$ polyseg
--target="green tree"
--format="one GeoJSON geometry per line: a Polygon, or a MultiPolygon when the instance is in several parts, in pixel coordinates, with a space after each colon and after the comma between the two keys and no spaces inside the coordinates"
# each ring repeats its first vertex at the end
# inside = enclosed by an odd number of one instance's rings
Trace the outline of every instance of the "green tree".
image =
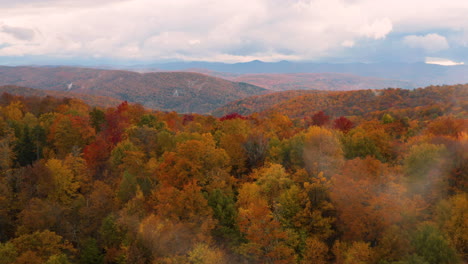
{"type": "Polygon", "coordinates": [[[71,264],[71,262],[70,262],[65,254],[61,254],[57,255],[54,255],[49,258],[45,264],[71,264]]]}
{"type": "Polygon", "coordinates": [[[393,123],[395,121],[393,117],[389,114],[387,113],[383,115],[382,118],[382,123],[385,124],[393,123]]]}
{"type": "Polygon", "coordinates": [[[460,260],[455,251],[449,244],[437,228],[432,225],[428,224],[424,224],[417,230],[412,240],[412,244],[415,250],[416,254],[422,257],[430,264],[453,264],[460,263],[460,260]]]}
{"type": "Polygon", "coordinates": [[[37,159],[36,147],[33,141],[33,140],[29,126],[24,126],[21,135],[17,141],[16,142],[15,150],[16,154],[16,160],[19,164],[20,166],[31,165],[33,161],[37,159]]]}
{"type": "Polygon", "coordinates": [[[100,229],[98,230],[99,238],[100,245],[106,249],[117,248],[125,238],[125,232],[122,228],[117,222],[117,218],[114,214],[110,214],[103,219],[100,229]]]}
{"type": "Polygon", "coordinates": [[[223,239],[228,239],[229,242],[233,244],[238,244],[242,238],[236,221],[237,217],[237,211],[235,205],[234,196],[231,194],[227,194],[219,189],[215,189],[207,194],[208,205],[212,208],[213,212],[213,216],[217,221],[217,225],[213,231],[214,235],[223,239]]]}
{"type": "Polygon", "coordinates": [[[92,238],[87,238],[82,244],[82,248],[80,254],[80,263],[83,264],[102,264],[103,262],[103,255],[99,248],[96,240],[92,238]]]}
{"type": "Polygon", "coordinates": [[[101,110],[95,107],[94,107],[92,111],[89,114],[90,118],[90,122],[91,126],[95,129],[96,132],[100,132],[102,128],[102,127],[105,123],[105,113],[101,110]]]}
{"type": "Polygon", "coordinates": [[[138,185],[135,176],[126,171],[123,174],[122,178],[118,191],[117,196],[121,201],[123,204],[127,202],[134,197],[137,191],[138,185]]]}

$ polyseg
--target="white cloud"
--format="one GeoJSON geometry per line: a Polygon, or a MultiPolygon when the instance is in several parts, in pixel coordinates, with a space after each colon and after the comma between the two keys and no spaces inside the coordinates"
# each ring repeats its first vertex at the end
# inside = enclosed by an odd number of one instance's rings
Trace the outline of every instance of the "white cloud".
{"type": "Polygon", "coordinates": [[[355,44],[355,42],[351,40],[346,40],[344,41],[340,44],[344,47],[353,47],[355,44]]]}
{"type": "Polygon", "coordinates": [[[429,34],[422,36],[412,35],[406,36],[403,38],[403,42],[410,47],[415,48],[421,48],[429,52],[435,52],[447,49],[449,48],[449,45],[446,38],[443,36],[437,34],[431,33],[433,34],[429,34]]]}
{"type": "MultiPolygon", "coordinates": [[[[468,1],[453,0],[444,2],[427,0],[379,0],[173,0],[169,1],[139,0],[14,0],[0,0],[0,25],[7,25],[12,29],[23,29],[22,33],[15,33],[8,29],[0,32],[0,42],[7,44],[4,48],[0,48],[0,56],[24,55],[79,56],[130,58],[149,60],[180,58],[188,60],[217,60],[244,61],[251,58],[270,60],[293,59],[317,59],[332,55],[346,47],[356,47],[363,41],[384,40],[392,31],[413,33],[419,30],[468,28],[468,1]]],[[[423,36],[409,36],[404,40],[409,45],[418,46],[430,52],[449,48],[448,40],[436,33],[423,36]]]]}
{"type": "Polygon", "coordinates": [[[431,57],[426,57],[426,59],[425,63],[430,64],[436,64],[438,65],[449,66],[464,65],[464,62],[457,62],[447,59],[443,58],[431,57]]]}
{"type": "Polygon", "coordinates": [[[384,38],[387,34],[391,32],[392,28],[392,22],[387,18],[382,18],[384,19],[375,20],[373,23],[369,24],[363,25],[360,30],[361,34],[369,38],[379,39],[384,38]]]}
{"type": "Polygon", "coordinates": [[[201,43],[202,42],[198,39],[191,39],[190,41],[189,39],[189,44],[192,45],[197,45],[201,43]]]}

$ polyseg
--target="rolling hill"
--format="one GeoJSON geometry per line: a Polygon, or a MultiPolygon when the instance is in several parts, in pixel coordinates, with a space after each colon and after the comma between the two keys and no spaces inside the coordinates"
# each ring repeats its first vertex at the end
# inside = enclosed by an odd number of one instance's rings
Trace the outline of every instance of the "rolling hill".
{"type": "Polygon", "coordinates": [[[207,113],[229,102],[250,96],[267,93],[266,89],[246,83],[234,82],[197,73],[183,72],[168,72],[140,73],[128,71],[67,67],[0,67],[0,85],[11,85],[24,86],[33,88],[110,97],[135,103],[139,103],[146,107],[166,111],[207,113]]]}
{"type": "Polygon", "coordinates": [[[214,111],[213,115],[220,116],[235,112],[244,115],[248,115],[256,112],[262,115],[267,115],[274,112],[278,112],[287,115],[292,118],[299,118],[313,115],[319,111],[323,111],[327,114],[335,117],[342,116],[352,116],[356,115],[365,116],[371,113],[389,111],[398,111],[403,112],[408,108],[414,113],[429,117],[436,116],[441,113],[452,114],[461,118],[468,118],[468,85],[456,85],[452,86],[433,86],[411,90],[403,89],[364,90],[340,92],[336,91],[287,91],[264,95],[250,97],[230,103],[225,106],[214,111]]]}
{"type": "Polygon", "coordinates": [[[121,103],[122,101],[117,99],[108,97],[100,96],[95,96],[91,95],[68,92],[45,90],[36,89],[24,87],[9,85],[0,86],[0,94],[7,93],[13,95],[17,95],[27,97],[44,97],[49,96],[57,98],[70,98],[79,99],[83,101],[91,106],[96,106],[105,108],[109,107],[113,107],[121,103]]]}

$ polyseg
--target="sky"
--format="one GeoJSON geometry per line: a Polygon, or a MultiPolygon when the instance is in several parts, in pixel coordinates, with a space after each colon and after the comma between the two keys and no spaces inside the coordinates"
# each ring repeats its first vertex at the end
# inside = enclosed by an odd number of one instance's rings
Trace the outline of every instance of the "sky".
{"type": "Polygon", "coordinates": [[[235,63],[256,60],[271,62],[284,60],[297,61],[340,63],[357,62],[369,63],[378,62],[423,62],[450,65],[468,63],[468,1],[462,0],[232,0],[0,0],[0,65],[29,64],[127,64],[178,61],[201,61],[235,63]]]}

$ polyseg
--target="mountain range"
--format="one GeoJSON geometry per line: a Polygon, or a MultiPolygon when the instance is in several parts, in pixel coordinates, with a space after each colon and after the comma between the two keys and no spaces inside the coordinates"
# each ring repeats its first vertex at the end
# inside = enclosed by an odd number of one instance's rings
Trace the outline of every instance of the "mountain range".
{"type": "Polygon", "coordinates": [[[216,72],[240,74],[279,73],[340,73],[356,75],[364,77],[370,77],[402,81],[411,84],[410,88],[422,87],[432,85],[455,84],[468,83],[468,65],[462,65],[446,66],[421,62],[415,63],[330,63],[282,61],[278,62],[264,62],[256,60],[250,62],[227,64],[229,63],[201,62],[178,62],[128,66],[123,68],[135,70],[142,70],[151,71],[160,70],[169,71],[193,69],[203,69],[216,72]]]}
{"type": "Polygon", "coordinates": [[[245,82],[266,88],[275,91],[300,90],[316,90],[339,91],[344,91],[366,89],[382,89],[392,87],[410,89],[416,87],[412,82],[371,77],[366,77],[343,73],[268,73],[246,74],[240,74],[220,72],[211,71],[203,69],[187,69],[187,71],[197,72],[237,82],[245,82]]]}

